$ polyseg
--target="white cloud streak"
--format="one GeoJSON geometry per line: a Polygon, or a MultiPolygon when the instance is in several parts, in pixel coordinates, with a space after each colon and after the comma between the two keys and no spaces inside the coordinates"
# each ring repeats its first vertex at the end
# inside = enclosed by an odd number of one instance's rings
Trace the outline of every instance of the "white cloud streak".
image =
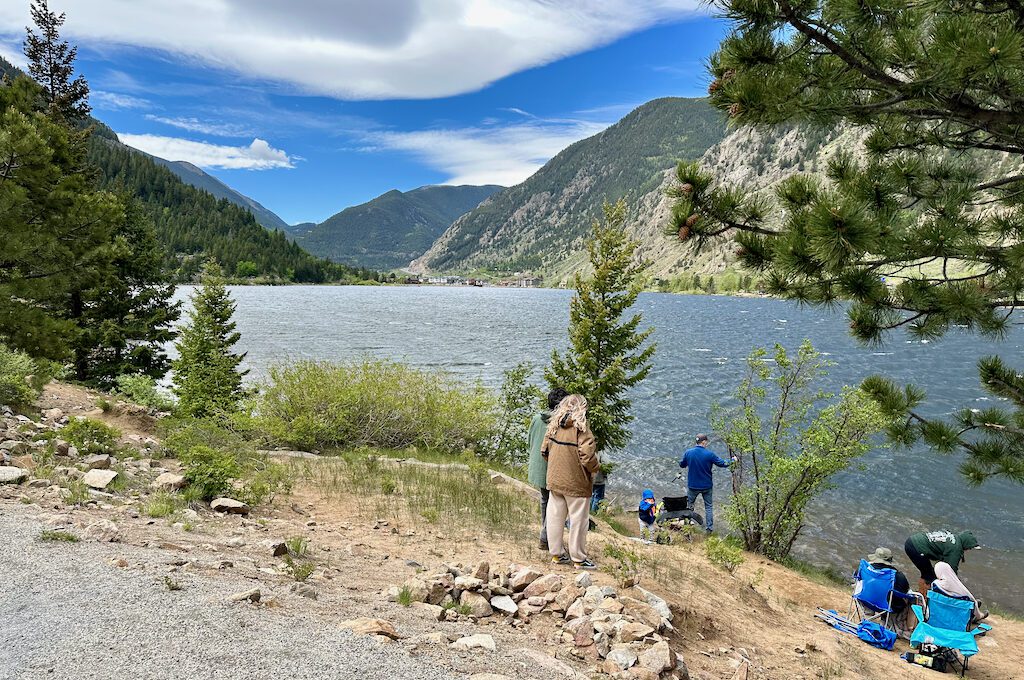
{"type": "MultiPolygon", "coordinates": [[[[73,40],[96,46],[128,46],[160,50],[250,77],[289,84],[303,91],[351,99],[433,98],[475,91],[507,75],[597,47],[658,23],[679,20],[705,10],[700,0],[605,0],[587,3],[570,0],[376,0],[371,3],[361,0],[216,0],[62,0],[56,8],[67,13],[66,35],[73,40]]],[[[0,33],[18,36],[28,23],[28,2],[0,2],[0,33]]]]}
{"type": "Polygon", "coordinates": [[[177,161],[186,161],[202,168],[263,170],[279,168],[293,168],[295,159],[283,151],[272,147],[264,140],[255,138],[249,146],[230,146],[148,134],[137,134],[117,133],[122,143],[166,160],[177,161]]]}
{"type": "Polygon", "coordinates": [[[608,126],[604,123],[568,120],[548,121],[539,120],[500,127],[477,127],[399,132],[386,132],[374,134],[371,139],[376,146],[366,150],[384,149],[411,153],[426,165],[448,175],[445,184],[496,184],[511,186],[520,183],[535,172],[552,157],[574,142],[597,133],[608,126]]]}
{"type": "Polygon", "coordinates": [[[27,70],[27,61],[23,53],[21,43],[11,39],[0,39],[0,56],[16,67],[24,71],[27,70]]]}
{"type": "Polygon", "coordinates": [[[132,95],[121,93],[111,92],[100,90],[94,90],[90,92],[90,103],[97,109],[115,110],[130,109],[143,109],[152,108],[152,103],[148,100],[132,95]]]}
{"type": "Polygon", "coordinates": [[[188,131],[214,136],[229,137],[246,137],[253,134],[252,130],[245,126],[229,123],[215,123],[201,120],[194,117],[165,117],[152,114],[148,114],[144,117],[149,120],[188,131]]]}

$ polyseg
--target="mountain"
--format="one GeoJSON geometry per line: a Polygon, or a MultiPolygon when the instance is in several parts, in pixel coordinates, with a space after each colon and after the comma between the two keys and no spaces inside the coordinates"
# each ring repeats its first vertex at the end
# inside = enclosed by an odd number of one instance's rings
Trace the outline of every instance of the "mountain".
{"type": "Polygon", "coordinates": [[[378,269],[390,269],[404,266],[424,253],[441,233],[462,215],[475,208],[503,187],[493,185],[477,186],[449,186],[438,185],[422,187],[405,192],[392,190],[365,203],[347,208],[315,226],[297,225],[291,229],[297,242],[312,253],[339,262],[378,269]]]}
{"type": "Polygon", "coordinates": [[[224,183],[193,164],[183,161],[170,161],[154,156],[152,160],[167,168],[187,184],[206,191],[219,199],[224,199],[246,209],[253,214],[257,222],[271,230],[281,229],[287,231],[290,227],[283,219],[253,199],[240,193],[224,183]]]}
{"type": "Polygon", "coordinates": [[[786,126],[729,130],[704,99],[658,99],[643,105],[603,132],[569,147],[523,183],[495,195],[491,200],[456,221],[412,267],[415,271],[531,270],[545,275],[547,285],[569,284],[573,273],[585,267],[584,239],[592,219],[598,214],[601,202],[625,196],[631,208],[625,230],[641,243],[637,253],[652,263],[651,275],[664,279],[683,272],[716,273],[728,268],[733,260],[733,244],[727,237],[698,256],[690,248],[665,235],[674,202],[667,192],[677,184],[674,171],[678,161],[698,159],[723,185],[743,187],[768,196],[777,183],[797,172],[824,174],[830,157],[840,150],[858,152],[864,134],[853,128],[829,130],[804,126],[786,126]]]}
{"type": "Polygon", "coordinates": [[[561,276],[576,269],[583,263],[583,241],[603,202],[625,197],[634,220],[640,208],[640,199],[661,185],[663,172],[681,159],[696,159],[726,135],[725,119],[703,99],[662,98],[644,104],[601,133],[578,142],[563,150],[523,183],[502,191],[454,222],[412,267],[421,270],[468,272],[479,269],[498,271],[532,270],[561,276]]]}

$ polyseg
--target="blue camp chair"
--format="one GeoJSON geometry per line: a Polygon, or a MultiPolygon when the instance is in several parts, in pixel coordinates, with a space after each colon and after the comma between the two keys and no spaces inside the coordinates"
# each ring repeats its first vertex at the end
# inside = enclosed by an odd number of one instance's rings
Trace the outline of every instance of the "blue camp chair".
{"type": "Polygon", "coordinates": [[[937,655],[942,656],[954,667],[959,666],[961,678],[965,674],[971,657],[979,652],[976,637],[990,631],[992,627],[983,623],[972,630],[968,629],[974,605],[971,601],[949,597],[933,589],[928,594],[927,617],[921,605],[913,604],[913,610],[919,621],[910,638],[911,648],[936,648],[937,655]]]}
{"type": "Polygon", "coordinates": [[[856,613],[857,622],[865,620],[873,621],[907,638],[907,632],[894,617],[893,601],[897,598],[910,602],[916,602],[918,597],[923,605],[924,599],[918,592],[902,593],[894,589],[896,570],[892,568],[876,568],[865,560],[861,560],[854,576],[855,580],[848,617],[852,622],[856,613]]]}

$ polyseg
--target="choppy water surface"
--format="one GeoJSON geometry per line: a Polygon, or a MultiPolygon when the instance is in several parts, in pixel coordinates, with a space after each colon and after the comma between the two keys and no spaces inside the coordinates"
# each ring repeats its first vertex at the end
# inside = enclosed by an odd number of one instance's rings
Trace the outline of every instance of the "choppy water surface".
{"type": "MultiPolygon", "coordinates": [[[[975,362],[982,354],[999,353],[1013,362],[1023,357],[1024,329],[1016,326],[1006,341],[996,344],[959,331],[933,343],[918,343],[897,332],[882,348],[861,348],[846,333],[845,318],[839,313],[803,308],[779,300],[646,294],[637,302],[658,346],[653,373],[633,392],[636,435],[627,449],[614,455],[620,466],[610,482],[610,495],[630,506],[642,486],[651,486],[659,497],[675,491],[676,461],[694,433],[708,429],[707,417],[713,401],[725,399],[738,383],[743,361],[753,345],[778,342],[793,350],[805,337],[837,363],[828,378],[834,389],[876,372],[925,387],[929,396],[925,412],[938,416],[962,405],[984,407],[992,404],[978,384],[975,362]]],[[[502,371],[526,360],[543,366],[553,349],[565,347],[570,291],[478,288],[356,287],[291,287],[232,287],[239,308],[236,315],[251,379],[259,379],[272,364],[293,359],[337,360],[367,355],[404,360],[418,366],[444,369],[467,380],[499,386],[502,371]]],[[[1020,486],[991,481],[976,489],[968,488],[956,471],[957,459],[919,450],[874,451],[864,459],[864,469],[842,474],[837,487],[816,504],[798,554],[817,563],[848,568],[877,545],[890,546],[913,581],[916,575],[901,549],[909,532],[932,528],[973,529],[987,549],[971,553],[961,573],[979,597],[1024,612],[1024,495],[1020,486]]],[[[728,491],[728,476],[718,471],[716,505],[720,506],[728,491]]]]}

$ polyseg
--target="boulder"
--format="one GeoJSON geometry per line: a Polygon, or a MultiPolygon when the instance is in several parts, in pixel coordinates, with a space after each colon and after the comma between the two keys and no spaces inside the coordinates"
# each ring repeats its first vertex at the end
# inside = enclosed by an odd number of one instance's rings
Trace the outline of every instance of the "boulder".
{"type": "Polygon", "coordinates": [[[541,678],[581,678],[588,677],[578,673],[566,663],[542,651],[535,649],[523,648],[516,650],[516,655],[529,659],[529,665],[536,670],[529,675],[541,678]]]}
{"type": "Polygon", "coordinates": [[[512,598],[506,595],[498,595],[500,596],[495,596],[490,599],[490,604],[493,609],[505,614],[514,615],[518,612],[518,606],[512,599],[512,598]]]}
{"type": "Polygon", "coordinates": [[[289,550],[285,541],[272,541],[269,547],[273,557],[281,557],[289,554],[289,550]]]}
{"type": "Polygon", "coordinates": [[[6,441],[0,442],[0,452],[6,453],[8,457],[10,456],[23,455],[29,453],[29,445],[25,442],[14,440],[8,440],[6,441]]]}
{"type": "Polygon", "coordinates": [[[543,576],[543,573],[531,567],[522,567],[510,575],[509,586],[514,592],[520,592],[535,581],[543,576]]]}
{"type": "Polygon", "coordinates": [[[606,660],[613,663],[619,671],[626,670],[636,664],[638,660],[638,655],[629,645],[616,645],[611,648],[606,657],[606,660]]]}
{"type": "Polygon", "coordinates": [[[639,664],[643,667],[649,669],[657,674],[666,671],[674,669],[676,665],[676,656],[666,641],[662,641],[656,643],[648,649],[642,652],[639,656],[639,664]]]}
{"type": "Polygon", "coordinates": [[[628,677],[632,680],[659,680],[660,674],[642,666],[635,666],[628,670],[628,677]]]}
{"type": "Polygon", "coordinates": [[[94,469],[87,472],[82,478],[82,482],[89,487],[100,490],[105,489],[118,475],[117,471],[101,469],[94,469]]]}
{"type": "Polygon", "coordinates": [[[573,644],[577,647],[586,647],[594,644],[594,628],[592,623],[588,617],[583,617],[574,620],[565,626],[564,630],[573,635],[573,644]]]}
{"type": "Polygon", "coordinates": [[[594,641],[596,649],[600,658],[605,658],[610,650],[610,638],[605,632],[595,632],[594,637],[594,641]]]}
{"type": "Polygon", "coordinates": [[[490,581],[491,571],[489,562],[483,561],[478,563],[472,573],[472,576],[486,583],[486,582],[490,581]]]}
{"type": "Polygon", "coordinates": [[[476,635],[465,636],[451,643],[450,647],[457,650],[466,651],[477,649],[483,649],[494,652],[496,648],[495,643],[492,636],[487,634],[474,634],[476,635]]]}
{"type": "Polygon", "coordinates": [[[111,456],[106,454],[95,454],[84,459],[83,463],[86,467],[87,470],[106,470],[110,468],[112,461],[111,456]]]}
{"type": "Polygon", "coordinates": [[[299,596],[314,600],[318,599],[318,591],[312,586],[306,583],[296,582],[290,588],[291,592],[299,596]]]}
{"type": "Polygon", "coordinates": [[[61,440],[57,440],[54,444],[54,454],[58,457],[68,457],[70,454],[70,450],[71,448],[68,442],[61,440]]]}
{"type": "Polygon", "coordinates": [[[247,601],[254,603],[258,603],[261,598],[261,592],[257,587],[249,590],[233,594],[229,598],[229,600],[234,602],[247,601]]]}
{"type": "Polygon", "coordinates": [[[153,488],[167,490],[174,490],[184,488],[186,484],[185,476],[169,472],[164,472],[155,479],[152,484],[153,488]]]}
{"type": "Polygon", "coordinates": [[[109,520],[104,519],[100,519],[85,528],[82,535],[87,540],[91,540],[101,542],[115,542],[119,540],[120,536],[120,532],[116,524],[109,520]]]}
{"type": "Polygon", "coordinates": [[[424,602],[428,599],[429,589],[425,582],[418,578],[410,578],[404,582],[402,588],[409,593],[411,602],[424,602]]]}
{"type": "Polygon", "coordinates": [[[454,579],[454,588],[465,591],[475,591],[480,590],[485,586],[485,581],[475,577],[469,576],[459,576],[454,579]]]}
{"type": "Polygon", "coordinates": [[[619,599],[623,606],[622,612],[627,615],[638,621],[648,625],[658,631],[663,625],[663,617],[651,605],[629,597],[623,597],[619,599]]]}
{"type": "Polygon", "coordinates": [[[249,505],[231,498],[221,497],[213,500],[210,504],[211,510],[230,514],[248,515],[250,511],[249,505]]]}
{"type": "Polygon", "coordinates": [[[568,620],[579,618],[586,615],[584,603],[583,599],[577,599],[566,609],[565,618],[568,620]]]}
{"type": "Polygon", "coordinates": [[[405,637],[399,634],[391,623],[380,619],[366,618],[358,618],[356,619],[343,621],[338,625],[358,634],[383,636],[395,640],[405,637]]]}
{"type": "Polygon", "coordinates": [[[447,590],[442,582],[438,581],[427,582],[428,593],[427,593],[426,602],[433,605],[439,605],[443,602],[447,595],[447,590]]]}
{"type": "Polygon", "coordinates": [[[591,574],[587,572],[582,572],[574,577],[574,585],[584,590],[589,587],[593,585],[591,574]]]}
{"type": "Polygon", "coordinates": [[[551,607],[552,611],[563,612],[567,611],[572,604],[583,595],[583,589],[575,585],[570,585],[563,588],[557,592],[551,607]]]}
{"type": "Polygon", "coordinates": [[[441,606],[420,602],[413,603],[412,607],[431,620],[436,621],[440,621],[444,619],[445,609],[441,606]]]}
{"type": "Polygon", "coordinates": [[[667,622],[672,622],[673,615],[667,601],[653,593],[641,587],[636,587],[636,591],[643,597],[645,602],[649,605],[667,622]]]}
{"type": "Polygon", "coordinates": [[[563,582],[561,576],[557,574],[547,574],[532,581],[523,591],[525,597],[529,597],[540,596],[556,592],[562,589],[563,582]]]}
{"type": "Polygon", "coordinates": [[[476,592],[468,591],[462,591],[460,598],[460,605],[470,608],[471,615],[481,618],[489,616],[493,614],[493,610],[487,598],[476,592]]]}
{"type": "Polygon", "coordinates": [[[655,633],[655,629],[645,624],[637,622],[621,621],[615,627],[616,631],[616,635],[621,642],[626,643],[637,641],[641,641],[648,636],[655,633]]]}
{"type": "Polygon", "coordinates": [[[8,467],[0,467],[0,484],[20,484],[28,479],[29,475],[28,471],[21,468],[12,467],[8,467]]]}
{"type": "Polygon", "coordinates": [[[607,597],[602,600],[598,606],[597,611],[613,613],[617,614],[623,612],[623,605],[617,598],[607,597]]]}

